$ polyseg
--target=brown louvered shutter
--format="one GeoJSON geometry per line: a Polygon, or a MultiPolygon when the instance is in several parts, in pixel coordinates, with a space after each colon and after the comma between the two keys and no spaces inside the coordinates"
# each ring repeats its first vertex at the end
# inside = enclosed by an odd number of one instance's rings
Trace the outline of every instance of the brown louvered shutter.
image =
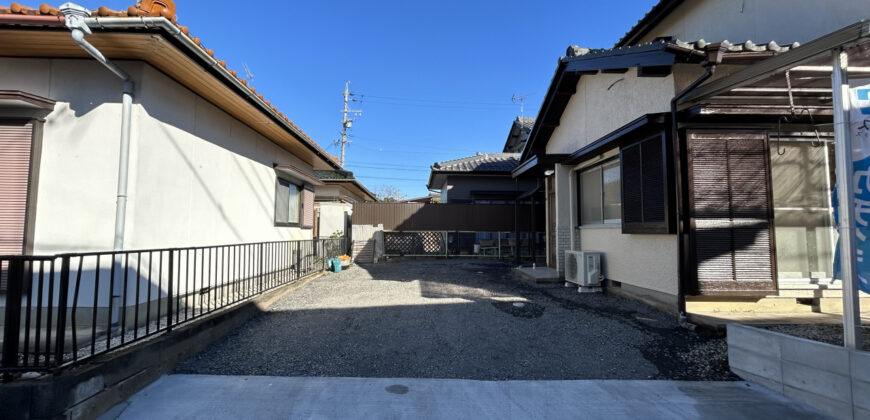
{"type": "Polygon", "coordinates": [[[314,199],[315,195],[314,191],[309,189],[309,187],[305,187],[302,192],[302,196],[303,208],[302,227],[307,228],[313,227],[314,223],[314,199]]]}
{"type": "MultiPolygon", "coordinates": [[[[25,228],[31,155],[32,124],[20,124],[18,125],[0,125],[0,255],[21,255],[24,250],[25,228]]],[[[7,268],[5,261],[0,269],[0,290],[6,290],[7,284],[7,268]]]]}
{"type": "Polygon", "coordinates": [[[622,233],[639,234],[647,233],[654,234],[671,233],[667,215],[668,208],[667,169],[665,162],[665,135],[660,133],[632,145],[621,148],[620,153],[621,181],[623,198],[622,203],[622,233]]]}
{"type": "Polygon", "coordinates": [[[28,124],[20,125],[0,125],[0,255],[17,255],[23,252],[30,161],[32,132],[32,125],[28,124]]]}
{"type": "Polygon", "coordinates": [[[691,234],[697,271],[697,294],[764,294],[776,290],[773,248],[769,160],[766,135],[762,133],[731,133],[689,132],[690,183],[691,193],[691,234]]]}

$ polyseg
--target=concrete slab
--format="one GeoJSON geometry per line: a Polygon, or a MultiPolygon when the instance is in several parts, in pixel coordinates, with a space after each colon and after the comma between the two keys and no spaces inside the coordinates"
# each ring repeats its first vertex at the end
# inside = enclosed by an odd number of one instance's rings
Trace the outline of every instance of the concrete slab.
{"type": "MultiPolygon", "coordinates": [[[[712,312],[697,311],[687,314],[690,322],[698,324],[719,327],[723,327],[727,324],[732,323],[737,323],[749,325],[805,324],[842,324],[842,315],[815,312],[781,313],[743,312],[712,312]]],[[[863,324],[870,324],[870,312],[862,312],[861,316],[863,324]]]]}
{"type": "Polygon", "coordinates": [[[559,283],[563,282],[558,273],[554,268],[546,267],[524,267],[520,268],[513,268],[512,272],[526,279],[536,283],[559,283]]]}
{"type": "Polygon", "coordinates": [[[166,375],[106,415],[103,419],[242,418],[428,418],[432,419],[481,418],[589,418],[632,419],[711,418],[723,419],[764,418],[815,419],[823,417],[820,413],[757,385],[745,382],[701,382],[610,380],[552,381],[480,381],[456,379],[282,377],[195,375],[166,375]]]}

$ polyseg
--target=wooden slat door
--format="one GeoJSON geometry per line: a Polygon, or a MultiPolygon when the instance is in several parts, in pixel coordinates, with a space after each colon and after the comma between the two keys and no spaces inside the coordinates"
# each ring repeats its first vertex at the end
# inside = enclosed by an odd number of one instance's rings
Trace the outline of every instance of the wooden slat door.
{"type": "Polygon", "coordinates": [[[776,292],[771,183],[768,141],[765,133],[690,132],[688,138],[691,233],[692,250],[697,270],[696,293],[702,295],[762,295],[776,292]]]}

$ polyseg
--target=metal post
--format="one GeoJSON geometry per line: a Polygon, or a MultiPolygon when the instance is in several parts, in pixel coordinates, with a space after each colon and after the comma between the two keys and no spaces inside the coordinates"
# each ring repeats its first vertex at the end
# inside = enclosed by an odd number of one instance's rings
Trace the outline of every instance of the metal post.
{"type": "Polygon", "coordinates": [[[264,285],[263,287],[265,273],[264,272],[264,252],[263,250],[264,244],[260,242],[259,249],[259,288],[258,293],[264,291],[264,285]]]}
{"type": "MultiPolygon", "coordinates": [[[[167,332],[171,332],[173,325],[172,321],[173,307],[173,298],[174,276],[174,250],[170,249],[169,252],[169,260],[168,265],[169,273],[168,277],[167,294],[167,332]]],[[[159,313],[158,318],[159,320],[159,313]]]]}
{"type": "Polygon", "coordinates": [[[834,113],[835,165],[839,202],[839,220],[841,269],[843,285],[843,305],[844,347],[858,349],[861,341],[861,324],[859,308],[857,272],[853,264],[858,259],[855,245],[856,235],[854,224],[854,195],[852,145],[850,119],[850,105],[849,84],[847,72],[848,61],[846,53],[840,50],[833,51],[832,88],[834,113]]]}
{"type": "MultiPolygon", "coordinates": [[[[61,256],[61,265],[60,280],[58,298],[58,304],[56,332],[55,358],[54,362],[55,366],[60,366],[63,362],[67,306],[68,306],[69,283],[70,255],[61,256]]],[[[49,301],[49,305],[53,304],[49,301]]]]}
{"type": "MultiPolygon", "coordinates": [[[[24,281],[23,259],[14,258],[9,260],[8,273],[8,282],[6,300],[4,334],[2,357],[2,368],[12,368],[18,366],[19,342],[22,292],[24,281]]],[[[12,376],[8,373],[4,373],[2,381],[7,382],[11,380],[12,376]]],[[[36,351],[38,355],[39,350],[37,347],[36,351]]]]}
{"type": "Polygon", "coordinates": [[[296,245],[296,278],[299,279],[301,278],[301,241],[294,241],[296,245]]]}

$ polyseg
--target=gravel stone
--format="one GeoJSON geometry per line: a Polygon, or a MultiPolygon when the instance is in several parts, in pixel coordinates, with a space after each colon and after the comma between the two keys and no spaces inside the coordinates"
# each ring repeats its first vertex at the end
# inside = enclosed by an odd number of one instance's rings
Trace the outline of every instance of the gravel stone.
{"type": "Polygon", "coordinates": [[[705,338],[679,327],[675,318],[634,300],[600,294],[578,294],[575,288],[566,288],[561,285],[534,285],[511,274],[509,265],[497,261],[467,260],[419,260],[353,267],[317,279],[279,300],[267,311],[176,367],[175,373],[238,375],[451,378],[487,380],[633,379],[737,380],[728,370],[725,339],[705,338]]]}
{"type": "MultiPolygon", "coordinates": [[[[781,333],[798,337],[840,346],[844,345],[843,332],[843,324],[785,324],[783,325],[778,325],[760,326],[762,328],[781,333]]],[[[870,351],[870,326],[862,326],[862,342],[864,351],[870,351]]]]}

